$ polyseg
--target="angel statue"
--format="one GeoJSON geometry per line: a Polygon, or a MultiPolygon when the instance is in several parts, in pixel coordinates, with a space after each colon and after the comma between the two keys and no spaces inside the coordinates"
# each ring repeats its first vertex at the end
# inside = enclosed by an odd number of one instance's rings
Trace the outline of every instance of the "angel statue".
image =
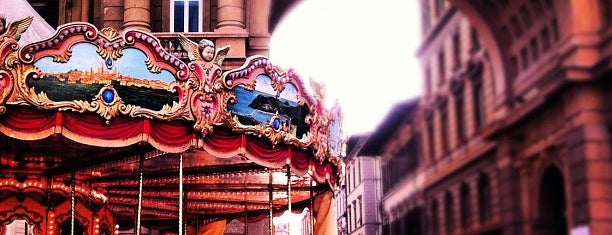
{"type": "Polygon", "coordinates": [[[203,39],[197,44],[184,36],[185,35],[180,34],[179,41],[184,50],[187,52],[189,60],[198,66],[205,72],[206,80],[207,82],[211,76],[211,72],[216,65],[221,70],[221,65],[223,61],[226,57],[230,47],[226,46],[216,50],[215,46],[213,42],[207,39],[203,39]]]}
{"type": "Polygon", "coordinates": [[[28,27],[29,27],[33,20],[33,16],[28,16],[28,17],[12,22],[7,25],[6,18],[2,17],[0,17],[0,39],[4,38],[5,37],[9,37],[14,38],[18,42],[21,37],[22,33],[25,32],[28,27]]]}

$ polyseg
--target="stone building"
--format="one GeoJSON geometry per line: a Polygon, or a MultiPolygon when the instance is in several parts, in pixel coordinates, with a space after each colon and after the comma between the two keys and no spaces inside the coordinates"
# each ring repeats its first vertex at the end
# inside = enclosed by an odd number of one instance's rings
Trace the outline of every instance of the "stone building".
{"type": "Polygon", "coordinates": [[[608,234],[612,227],[612,197],[612,161],[610,137],[610,82],[606,80],[610,73],[612,1],[606,0],[447,0],[421,0],[423,42],[418,52],[424,71],[425,86],[420,103],[423,154],[419,159],[418,175],[421,194],[405,202],[409,207],[422,204],[419,221],[426,221],[425,229],[414,234],[608,234]]]}
{"type": "MultiPolygon", "coordinates": [[[[353,235],[376,235],[381,233],[379,205],[382,193],[380,183],[381,171],[379,158],[359,155],[368,138],[368,134],[351,136],[347,141],[346,146],[346,156],[344,160],[346,168],[344,184],[344,192],[340,191],[339,195],[345,194],[346,198],[336,200],[344,203],[346,222],[346,234],[353,235]]],[[[339,229],[343,228],[339,225],[339,229]]]]}
{"type": "Polygon", "coordinates": [[[231,49],[224,63],[224,69],[240,66],[246,57],[253,55],[268,55],[270,34],[284,15],[292,7],[297,4],[300,0],[275,1],[267,0],[124,0],[27,0],[33,7],[52,27],[72,22],[90,22],[98,28],[111,27],[119,30],[129,28],[151,32],[159,38],[165,49],[172,53],[181,55],[186,58],[186,54],[178,44],[178,33],[182,33],[192,40],[197,40],[204,38],[214,41],[217,46],[231,45],[231,49]]]}
{"type": "Polygon", "coordinates": [[[369,137],[359,152],[360,156],[372,156],[379,159],[381,167],[381,180],[382,194],[380,206],[382,229],[381,234],[422,234],[425,228],[425,222],[423,217],[424,207],[421,188],[423,164],[421,164],[421,143],[419,123],[419,99],[411,99],[394,105],[378,127],[369,137]]]}

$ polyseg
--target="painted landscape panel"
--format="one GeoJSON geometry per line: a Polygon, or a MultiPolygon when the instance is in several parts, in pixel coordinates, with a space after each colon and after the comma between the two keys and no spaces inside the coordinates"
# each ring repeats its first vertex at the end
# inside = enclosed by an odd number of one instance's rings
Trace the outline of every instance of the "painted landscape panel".
{"type": "Polygon", "coordinates": [[[237,116],[240,122],[245,125],[256,125],[264,123],[269,123],[274,115],[278,113],[282,127],[287,131],[300,138],[309,131],[310,127],[305,121],[306,115],[310,114],[307,105],[299,105],[297,101],[297,90],[295,86],[289,83],[285,84],[285,89],[281,92],[274,91],[271,84],[271,79],[268,75],[262,74],[257,76],[254,90],[250,91],[241,85],[233,89],[237,98],[237,104],[228,104],[228,108],[233,114],[237,116]]]}
{"type": "Polygon", "coordinates": [[[114,60],[105,60],[96,52],[97,47],[91,43],[82,42],[71,46],[72,55],[66,63],[54,62],[51,57],[44,57],[34,63],[41,71],[42,75],[41,79],[31,79],[27,81],[28,86],[34,88],[37,93],[44,92],[51,101],[69,101],[78,100],[91,101],[104,85],[111,85],[117,92],[122,101],[128,104],[134,105],[153,110],[161,110],[164,105],[171,105],[178,100],[178,95],[168,90],[170,82],[175,81],[175,77],[167,71],[163,70],[157,74],[150,72],[145,64],[146,56],[143,52],[135,48],[127,48],[123,50],[122,56],[114,60]]]}

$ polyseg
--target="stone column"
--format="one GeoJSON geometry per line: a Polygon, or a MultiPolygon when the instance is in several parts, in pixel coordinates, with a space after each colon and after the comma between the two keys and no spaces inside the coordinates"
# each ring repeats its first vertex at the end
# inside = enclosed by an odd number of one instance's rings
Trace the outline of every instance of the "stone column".
{"type": "Polygon", "coordinates": [[[103,27],[110,27],[118,30],[121,29],[123,21],[123,0],[103,0],[102,5],[103,3],[103,27]]]}
{"type": "Polygon", "coordinates": [[[610,146],[611,140],[609,120],[609,86],[601,85],[601,83],[575,85],[563,95],[565,116],[572,128],[566,136],[567,155],[566,159],[569,167],[569,173],[564,176],[568,185],[565,186],[569,194],[566,200],[566,208],[572,213],[568,213],[568,229],[588,230],[592,235],[607,234],[612,230],[612,200],[610,196],[612,192],[610,185],[612,181],[612,154],[610,146]]]}
{"type": "Polygon", "coordinates": [[[147,32],[151,32],[150,21],[150,0],[125,0],[124,5],[124,20],[123,29],[136,29],[141,30],[147,32]]]}
{"type": "Polygon", "coordinates": [[[218,0],[218,4],[217,15],[218,19],[215,31],[221,31],[241,33],[245,32],[245,7],[244,0],[218,0]]]}
{"type": "Polygon", "coordinates": [[[270,13],[271,4],[271,0],[261,0],[257,1],[248,1],[249,7],[248,6],[249,11],[249,27],[248,25],[249,33],[249,41],[248,56],[256,55],[260,55],[269,56],[269,43],[270,35],[268,25],[268,21],[270,13]]]}

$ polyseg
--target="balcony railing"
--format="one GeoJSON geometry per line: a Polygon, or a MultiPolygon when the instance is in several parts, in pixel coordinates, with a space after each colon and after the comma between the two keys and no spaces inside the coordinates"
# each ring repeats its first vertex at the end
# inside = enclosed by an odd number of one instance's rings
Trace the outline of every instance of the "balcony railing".
{"type": "Polygon", "coordinates": [[[189,59],[187,53],[181,46],[179,40],[179,34],[182,34],[194,42],[198,43],[202,39],[206,38],[214,42],[218,46],[218,39],[237,38],[248,38],[248,34],[223,33],[209,32],[187,33],[160,32],[151,33],[158,38],[163,48],[171,54],[179,58],[185,62],[189,62],[189,59]]]}

